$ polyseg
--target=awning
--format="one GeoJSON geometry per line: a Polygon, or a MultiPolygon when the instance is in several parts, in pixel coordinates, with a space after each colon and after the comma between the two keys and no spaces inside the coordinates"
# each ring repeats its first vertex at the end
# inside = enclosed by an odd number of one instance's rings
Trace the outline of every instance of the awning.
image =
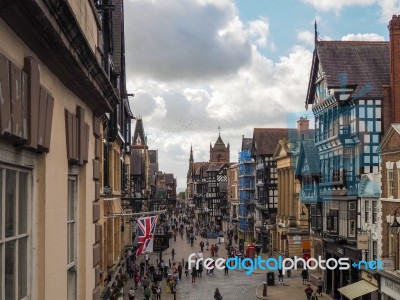
{"type": "Polygon", "coordinates": [[[365,280],[361,280],[357,282],[338,289],[339,292],[344,296],[352,300],[355,298],[368,294],[377,290],[378,290],[378,287],[370,283],[365,280]]]}

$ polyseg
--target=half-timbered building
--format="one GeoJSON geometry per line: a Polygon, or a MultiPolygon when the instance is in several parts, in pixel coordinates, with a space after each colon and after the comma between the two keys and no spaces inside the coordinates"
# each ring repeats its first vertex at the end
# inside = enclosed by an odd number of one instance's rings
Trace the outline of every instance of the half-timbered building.
{"type": "MultiPolygon", "coordinates": [[[[315,144],[319,152],[321,177],[320,186],[320,196],[323,203],[323,214],[322,233],[324,244],[324,259],[347,257],[353,262],[358,262],[361,258],[361,250],[357,249],[356,242],[357,236],[360,230],[360,198],[358,194],[358,187],[360,179],[363,174],[376,173],[379,169],[379,157],[377,150],[384,130],[388,124],[388,115],[386,110],[390,102],[384,88],[389,82],[389,42],[370,42],[320,41],[316,38],[310,77],[306,101],[306,108],[311,106],[315,119],[315,144]]],[[[327,292],[335,297],[339,296],[338,288],[359,280],[360,276],[358,269],[352,268],[348,270],[326,270],[325,277],[327,292]]]]}

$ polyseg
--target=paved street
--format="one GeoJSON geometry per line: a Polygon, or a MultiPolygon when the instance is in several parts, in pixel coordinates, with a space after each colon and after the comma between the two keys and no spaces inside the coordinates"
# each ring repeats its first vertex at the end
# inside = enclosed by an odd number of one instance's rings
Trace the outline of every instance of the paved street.
{"type": "MultiPolygon", "coordinates": [[[[229,275],[224,275],[224,271],[215,269],[213,275],[207,275],[204,270],[203,277],[197,278],[196,284],[192,284],[190,274],[186,279],[184,272],[182,280],[178,282],[176,299],[181,300],[203,300],[214,299],[214,290],[218,287],[222,295],[225,300],[257,299],[256,293],[262,298],[262,283],[266,280],[265,271],[257,271],[249,276],[245,275],[244,271],[229,271],[229,275]]],[[[267,299],[271,300],[294,299],[306,299],[300,275],[300,271],[292,271],[292,278],[285,278],[285,286],[279,285],[275,274],[275,286],[268,286],[268,295],[267,299]]],[[[200,249],[199,244],[201,240],[198,236],[192,248],[185,238],[182,240],[178,235],[176,243],[170,238],[170,248],[163,253],[163,260],[167,262],[172,259],[171,254],[171,249],[175,248],[175,262],[181,262],[182,258],[186,261],[190,253],[196,252],[200,249]]],[[[166,293],[166,284],[164,279],[163,282],[162,300],[170,300],[174,299],[173,295],[166,293]]],[[[124,292],[124,300],[128,298],[127,291],[133,284],[132,280],[129,280],[124,292]]],[[[219,252],[220,256],[226,254],[225,244],[219,244],[219,252]]],[[[136,294],[136,298],[140,300],[144,299],[143,294],[139,288],[136,294]]],[[[155,254],[151,254],[151,262],[156,264],[158,256],[155,254]]],[[[204,257],[210,257],[210,252],[204,249],[204,257]]],[[[209,239],[210,245],[216,243],[217,239],[209,239]]],[[[144,259],[140,256],[139,261],[144,259]]],[[[328,299],[326,295],[322,298],[328,299]]]]}

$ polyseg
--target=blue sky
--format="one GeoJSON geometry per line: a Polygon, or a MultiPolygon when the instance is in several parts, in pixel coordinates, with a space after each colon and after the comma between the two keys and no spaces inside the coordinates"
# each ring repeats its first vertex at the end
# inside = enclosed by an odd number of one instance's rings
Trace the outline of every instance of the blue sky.
{"type": "Polygon", "coordinates": [[[310,5],[302,1],[286,0],[236,0],[235,2],[241,19],[247,22],[258,18],[262,16],[268,19],[271,33],[271,39],[277,48],[273,51],[262,51],[268,56],[275,59],[290,52],[291,47],[296,43],[298,31],[301,30],[314,31],[314,21],[318,19],[317,26],[318,31],[321,36],[327,36],[335,40],[340,40],[343,36],[353,33],[375,33],[383,37],[388,41],[388,33],[387,26],[380,17],[380,6],[376,3],[366,6],[362,6],[356,5],[343,8],[339,13],[331,11],[321,11],[310,5]]]}
{"type": "Polygon", "coordinates": [[[314,44],[314,20],[317,20],[319,36],[325,40],[388,40],[388,24],[393,14],[400,14],[400,0],[151,0],[127,0],[125,4],[125,23],[128,91],[136,95],[131,101],[132,112],[137,116],[142,116],[150,149],[159,149],[160,170],[175,173],[180,188],[185,188],[190,147],[193,147],[195,161],[207,161],[209,157],[209,145],[217,140],[220,125],[222,140],[231,144],[231,161],[237,161],[242,135],[252,138],[253,128],[294,127],[293,116],[304,116],[311,113],[304,111],[304,106],[314,44]]]}

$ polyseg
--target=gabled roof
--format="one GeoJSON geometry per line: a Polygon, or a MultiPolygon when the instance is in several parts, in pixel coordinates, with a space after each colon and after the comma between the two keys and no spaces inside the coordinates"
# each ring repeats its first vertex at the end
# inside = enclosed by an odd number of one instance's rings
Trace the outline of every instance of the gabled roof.
{"type": "Polygon", "coordinates": [[[252,155],[256,154],[261,155],[274,155],[276,149],[278,144],[281,139],[287,138],[289,142],[296,142],[304,138],[305,140],[314,138],[315,129],[311,129],[299,131],[298,129],[292,128],[254,128],[253,135],[252,151],[252,155]]]}
{"type": "Polygon", "coordinates": [[[388,129],[383,137],[381,142],[377,150],[378,153],[384,154],[387,152],[400,152],[400,124],[398,123],[392,123],[388,129]]]}
{"type": "MultiPolygon", "coordinates": [[[[226,150],[227,148],[227,147],[223,141],[220,135],[219,133],[219,135],[216,142],[215,141],[214,147],[212,147],[213,149],[218,150],[226,150]]],[[[228,145],[229,147],[229,142],[228,145]]]]}
{"type": "Polygon", "coordinates": [[[273,155],[279,141],[280,140],[288,136],[288,130],[290,129],[284,128],[254,128],[252,142],[252,151],[255,151],[259,155],[273,155]]]}
{"type": "Polygon", "coordinates": [[[315,91],[315,83],[318,71],[318,66],[320,65],[324,74],[328,89],[344,87],[354,87],[355,89],[351,97],[361,96],[363,99],[382,98],[382,85],[390,84],[390,55],[389,42],[351,41],[318,41],[314,52],[309,84],[306,101],[306,106],[313,103],[315,91]]]}
{"type": "Polygon", "coordinates": [[[302,141],[300,149],[299,158],[297,162],[296,171],[296,176],[302,176],[302,167],[304,164],[308,164],[309,169],[308,173],[312,175],[316,175],[320,173],[320,162],[319,153],[317,148],[313,140],[306,140],[302,141]]]}

